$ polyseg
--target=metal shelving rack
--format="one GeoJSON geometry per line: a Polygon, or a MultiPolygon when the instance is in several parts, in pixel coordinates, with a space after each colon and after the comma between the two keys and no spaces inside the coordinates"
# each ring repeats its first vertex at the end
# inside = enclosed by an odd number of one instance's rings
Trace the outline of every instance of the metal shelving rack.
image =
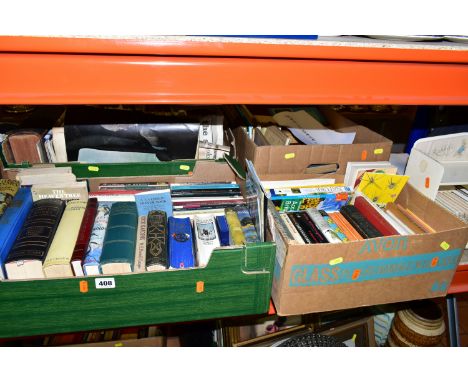
{"type": "MultiPolygon", "coordinates": [[[[156,36],[124,38],[11,37],[0,37],[0,104],[126,104],[379,104],[426,105],[468,105],[468,45],[446,42],[402,42],[352,38],[323,38],[316,41],[304,40],[270,40],[204,37],[156,36]]],[[[449,291],[449,312],[457,310],[454,294],[468,291],[468,264],[458,268],[449,291]]]]}

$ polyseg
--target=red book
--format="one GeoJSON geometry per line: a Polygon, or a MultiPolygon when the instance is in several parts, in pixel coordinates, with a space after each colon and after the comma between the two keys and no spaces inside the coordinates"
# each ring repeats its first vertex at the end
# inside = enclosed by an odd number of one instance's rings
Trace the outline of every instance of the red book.
{"type": "Polygon", "coordinates": [[[379,231],[385,236],[399,235],[398,231],[377,211],[375,207],[362,196],[357,196],[354,201],[354,205],[359,212],[379,231]]]}
{"type": "Polygon", "coordinates": [[[71,260],[71,263],[75,276],[83,276],[82,263],[84,259],[86,252],[90,239],[91,233],[94,223],[97,212],[98,204],[98,200],[95,198],[90,198],[88,201],[81,225],[71,260]]]}

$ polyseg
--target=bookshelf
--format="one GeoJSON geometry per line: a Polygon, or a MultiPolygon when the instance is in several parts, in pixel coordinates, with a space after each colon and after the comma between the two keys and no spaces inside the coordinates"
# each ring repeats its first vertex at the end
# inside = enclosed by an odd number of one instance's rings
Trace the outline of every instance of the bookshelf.
{"type": "MultiPolygon", "coordinates": [[[[351,38],[320,38],[316,41],[272,40],[201,37],[178,37],[158,36],[124,39],[102,38],[30,37],[14,37],[2,36],[0,40],[0,72],[7,73],[0,86],[0,104],[126,104],[380,104],[427,105],[468,105],[468,45],[447,42],[413,43],[351,38]]],[[[468,265],[459,267],[449,291],[453,293],[468,291],[468,265]]]]}

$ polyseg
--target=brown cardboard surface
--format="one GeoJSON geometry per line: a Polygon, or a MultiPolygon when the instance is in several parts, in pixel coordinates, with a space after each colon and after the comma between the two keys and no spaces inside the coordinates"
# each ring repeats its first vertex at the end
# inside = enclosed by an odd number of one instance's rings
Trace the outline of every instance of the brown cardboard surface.
{"type": "Polygon", "coordinates": [[[406,185],[397,201],[409,207],[435,229],[436,233],[405,236],[392,236],[338,244],[317,244],[301,245],[287,243],[279,231],[275,232],[278,250],[283,245],[285,253],[277,253],[277,261],[273,283],[272,296],[278,315],[294,315],[343,309],[444,296],[450,284],[468,238],[468,226],[428,199],[410,186],[406,185]],[[352,276],[357,268],[360,272],[354,280],[352,276]],[[340,259],[340,263],[331,265],[335,259],[340,259]],[[283,258],[285,263],[280,266],[283,258]]]}
{"type": "Polygon", "coordinates": [[[146,338],[125,340],[107,341],[100,342],[72,345],[69,347],[165,347],[165,338],[162,336],[158,336],[156,337],[150,337],[146,338]]]}
{"type": "Polygon", "coordinates": [[[90,178],[88,181],[90,193],[98,190],[100,184],[109,183],[117,183],[162,182],[178,183],[199,182],[236,181],[236,177],[234,173],[226,162],[197,161],[192,175],[167,176],[135,176],[100,178],[90,178]]]}
{"type": "MultiPolygon", "coordinates": [[[[239,162],[245,166],[245,159],[251,160],[259,174],[303,173],[309,165],[321,163],[339,163],[338,173],[343,175],[346,171],[346,166],[348,161],[360,161],[364,159],[368,161],[384,161],[389,159],[392,145],[391,141],[363,126],[358,125],[334,111],[328,107],[319,107],[326,116],[333,128],[342,131],[356,131],[355,143],[348,145],[299,145],[277,146],[258,146],[250,139],[242,128],[235,128],[233,132],[236,144],[236,150],[239,162]]],[[[254,116],[253,120],[258,120],[258,116],[254,116]]]]}

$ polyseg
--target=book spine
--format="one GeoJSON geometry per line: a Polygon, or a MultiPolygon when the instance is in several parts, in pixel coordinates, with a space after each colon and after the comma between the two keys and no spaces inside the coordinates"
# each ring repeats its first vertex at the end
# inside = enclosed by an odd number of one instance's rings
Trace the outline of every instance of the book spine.
{"type": "Polygon", "coordinates": [[[170,268],[185,268],[194,267],[195,263],[193,248],[193,239],[190,218],[181,218],[169,217],[168,221],[169,229],[169,264],[170,268]]]}
{"type": "Polygon", "coordinates": [[[35,201],[45,199],[51,199],[72,200],[76,199],[84,201],[88,201],[88,196],[87,185],[85,181],[75,183],[76,187],[58,187],[43,185],[37,185],[33,184],[31,188],[33,199],[35,201]]]}
{"type": "Polygon", "coordinates": [[[371,238],[384,236],[359,212],[355,206],[351,205],[347,205],[342,208],[340,212],[345,218],[358,232],[363,238],[371,238]]]}
{"type": "Polygon", "coordinates": [[[300,216],[300,218],[311,231],[313,236],[314,236],[318,243],[328,243],[328,241],[323,234],[316,225],[307,213],[307,212],[303,211],[305,212],[299,212],[300,216]]]}
{"type": "Polygon", "coordinates": [[[68,201],[56,232],[54,236],[43,265],[45,275],[48,277],[48,268],[55,265],[64,265],[69,267],[69,275],[72,276],[72,270],[70,265],[70,261],[82,221],[83,216],[85,211],[87,202],[76,200],[68,201]]]}
{"type": "Polygon", "coordinates": [[[27,188],[20,188],[14,197],[12,201],[6,210],[3,216],[0,217],[0,279],[5,279],[5,274],[4,264],[17,236],[21,229],[32,206],[32,198],[30,190],[27,188]]]}
{"type": "Polygon", "coordinates": [[[281,220],[287,228],[289,231],[293,240],[297,241],[298,243],[303,244],[305,243],[302,237],[286,213],[283,213],[279,214],[281,220]]]}
{"type": "Polygon", "coordinates": [[[98,268],[102,252],[103,243],[111,209],[112,203],[98,202],[98,207],[96,216],[93,227],[91,232],[90,239],[83,264],[83,268],[85,275],[90,275],[90,266],[96,271],[92,274],[99,274],[98,268]]]}
{"type": "Polygon", "coordinates": [[[231,240],[232,245],[242,245],[246,242],[244,234],[238,217],[236,212],[232,209],[226,209],[226,219],[228,223],[231,240]]]}
{"type": "Polygon", "coordinates": [[[110,211],[108,224],[105,234],[100,262],[101,270],[103,274],[107,273],[108,269],[107,265],[118,263],[128,264],[132,272],[134,268],[134,258],[136,239],[136,234],[138,219],[137,208],[135,202],[119,202],[113,204],[110,211]]]}
{"type": "Polygon", "coordinates": [[[219,238],[221,246],[228,246],[230,245],[230,241],[229,228],[226,218],[223,214],[222,216],[217,216],[215,217],[218,230],[219,238]]]}
{"type": "Polygon", "coordinates": [[[253,221],[247,208],[243,206],[235,206],[234,209],[238,216],[245,239],[246,243],[254,243],[259,241],[256,229],[253,221]]]}
{"type": "Polygon", "coordinates": [[[288,218],[289,218],[302,238],[303,242],[307,244],[315,243],[316,242],[315,238],[311,238],[306,232],[301,224],[299,218],[295,215],[297,214],[290,212],[292,213],[287,213],[288,218]]]}
{"type": "Polygon", "coordinates": [[[135,251],[134,272],[139,273],[146,271],[146,260],[147,238],[147,216],[138,216],[137,235],[137,239],[135,251]]]}
{"type": "Polygon", "coordinates": [[[13,199],[14,196],[17,192],[19,188],[19,182],[15,180],[4,179],[0,179],[0,216],[2,216],[6,209],[13,199]]]}
{"type": "Polygon", "coordinates": [[[96,198],[90,198],[87,203],[85,212],[82,221],[79,232],[73,252],[72,256],[71,261],[77,261],[82,265],[90,239],[92,230],[96,216],[97,212],[98,202],[96,198]]]}
{"type": "Polygon", "coordinates": [[[325,211],[321,210],[319,210],[319,212],[325,220],[327,224],[328,224],[330,228],[339,239],[342,242],[349,242],[348,238],[338,225],[335,222],[325,211]]]}
{"type": "Polygon", "coordinates": [[[43,263],[47,254],[49,248],[56,231],[66,203],[61,200],[56,199],[54,200],[43,200],[34,202],[32,207],[18,236],[7,258],[6,263],[17,263],[17,265],[26,260],[37,260],[43,263]]]}
{"type": "Polygon", "coordinates": [[[207,265],[211,256],[212,252],[215,248],[220,247],[220,243],[216,228],[214,217],[211,215],[197,215],[194,220],[194,230],[196,234],[197,258],[198,262],[198,266],[203,267],[207,265]]]}
{"type": "Polygon", "coordinates": [[[341,207],[345,205],[349,202],[349,198],[345,199],[338,199],[336,195],[330,194],[326,194],[322,195],[318,195],[313,197],[301,197],[299,198],[283,197],[272,199],[273,202],[277,209],[284,212],[295,212],[305,210],[308,208],[313,208],[322,209],[328,212],[331,211],[338,211],[341,207]]]}
{"type": "Polygon", "coordinates": [[[307,213],[312,220],[315,225],[322,233],[328,242],[333,243],[339,243],[343,242],[340,239],[330,227],[321,214],[318,210],[311,208],[306,210],[307,213]]]}
{"type": "Polygon", "coordinates": [[[363,240],[363,238],[354,228],[344,217],[340,212],[335,212],[333,213],[329,213],[329,215],[332,219],[334,221],[347,237],[350,241],[356,241],[363,240]]]}
{"type": "Polygon", "coordinates": [[[385,236],[399,235],[398,231],[390,224],[380,212],[375,209],[379,207],[377,207],[372,204],[366,200],[363,196],[357,196],[354,201],[354,205],[359,212],[380,232],[385,236]]]}
{"type": "Polygon", "coordinates": [[[162,270],[168,267],[167,233],[167,214],[163,211],[149,211],[147,222],[147,235],[146,258],[146,270],[162,270]]]}

